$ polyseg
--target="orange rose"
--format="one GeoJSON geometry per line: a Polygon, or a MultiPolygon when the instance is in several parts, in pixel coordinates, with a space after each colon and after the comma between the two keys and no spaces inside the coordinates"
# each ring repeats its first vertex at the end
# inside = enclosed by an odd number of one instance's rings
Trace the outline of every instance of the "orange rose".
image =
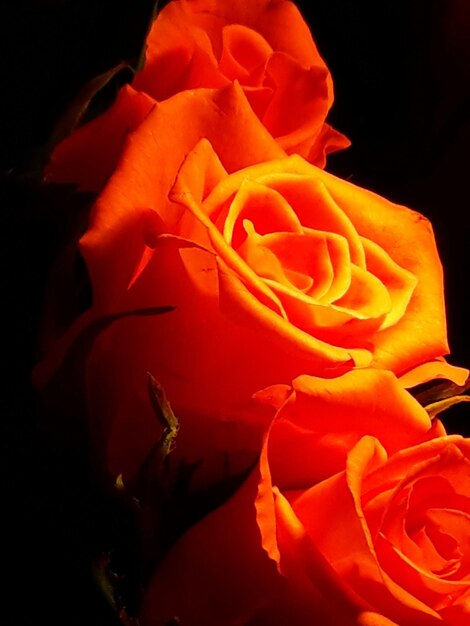
{"type": "Polygon", "coordinates": [[[324,122],[333,101],[333,85],[328,69],[319,55],[308,28],[294,4],[286,0],[217,1],[177,0],[170,3],[160,12],[149,34],[146,65],[133,82],[133,88],[127,87],[122,90],[113,106],[105,113],[76,131],[56,148],[45,172],[45,180],[61,183],[77,183],[83,191],[100,191],[118,163],[126,136],[143,121],[155,102],[165,100],[180,92],[203,88],[219,88],[228,86],[236,81],[241,85],[253,111],[286,152],[299,154],[323,168],[327,153],[347,147],[351,142],[324,122]]]}
{"type": "Polygon", "coordinates": [[[238,80],[258,117],[287,153],[297,153],[320,167],[324,166],[326,153],[349,146],[349,141],[325,123],[326,115],[333,102],[333,85],[328,69],[320,56],[307,26],[295,5],[287,0],[237,0],[229,2],[222,0],[176,0],[171,2],[160,12],[150,32],[144,70],[138,74],[132,86],[161,101],[183,90],[202,87],[219,88],[238,80]]]}
{"type": "Polygon", "coordinates": [[[402,626],[449,624],[461,626],[470,620],[469,538],[470,534],[470,441],[457,436],[444,437],[404,450],[389,458],[378,440],[369,437],[361,440],[348,456],[346,470],[323,484],[316,485],[291,501],[291,509],[285,514],[294,514],[311,540],[331,564],[336,573],[370,606],[402,626]],[[331,511],[325,510],[330,502],[337,502],[335,524],[331,524],[331,511]]]}
{"type": "Polygon", "coordinates": [[[304,376],[293,382],[293,391],[281,408],[266,437],[258,466],[236,495],[185,533],[156,569],[142,602],[141,626],[160,626],[176,615],[184,626],[232,625],[249,626],[331,625],[424,626],[443,624],[462,625],[468,622],[470,603],[469,553],[470,519],[470,441],[457,436],[446,436],[438,421],[432,425],[425,411],[400,387],[390,372],[364,370],[351,372],[338,379],[326,381],[304,376]]]}
{"type": "MultiPolygon", "coordinates": [[[[182,424],[176,453],[197,460],[207,451],[257,453],[266,414],[255,421],[250,399],[254,392],[275,383],[288,382],[302,373],[333,377],[348,369],[367,366],[390,369],[400,374],[447,352],[441,269],[430,225],[423,216],[337,178],[295,156],[287,157],[253,113],[241,89],[235,84],[224,89],[184,92],[156,105],[126,141],[119,165],[94,206],[90,226],[81,243],[93,286],[93,308],[72,328],[62,347],[89,322],[105,316],[169,305],[176,308],[165,316],[130,316],[115,322],[97,337],[87,364],[88,396],[93,425],[101,432],[111,473],[135,473],[159,432],[147,394],[147,372],[151,372],[162,384],[182,424]]],[[[433,376],[447,372],[445,363],[435,363],[433,376]]],[[[55,362],[51,356],[47,368],[60,361],[60,349],[55,362]]]]}

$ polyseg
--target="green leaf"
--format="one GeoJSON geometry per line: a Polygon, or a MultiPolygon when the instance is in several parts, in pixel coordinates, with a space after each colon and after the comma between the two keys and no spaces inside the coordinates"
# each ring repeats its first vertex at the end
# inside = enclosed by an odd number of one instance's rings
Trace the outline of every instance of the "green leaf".
{"type": "Polygon", "coordinates": [[[48,143],[44,156],[48,159],[55,146],[74,130],[85,118],[95,97],[106,87],[113,81],[117,80],[120,74],[123,78],[123,74],[127,72],[127,78],[122,82],[130,82],[137,71],[143,70],[147,46],[146,42],[156,16],[158,7],[158,0],[154,4],[152,8],[140,51],[136,58],[123,61],[94,77],[82,86],[65,111],[56,126],[48,143]]]}
{"type": "Polygon", "coordinates": [[[159,2],[160,1],[156,0],[152,11],[150,17],[145,35],[144,42],[139,56],[135,65],[135,71],[137,72],[142,70],[144,66],[147,46],[147,40],[154,21],[155,21],[157,15],[159,2]]]}
{"type": "Polygon", "coordinates": [[[163,461],[172,449],[179,430],[179,423],[171,408],[163,388],[157,380],[148,372],[148,384],[150,400],[157,417],[163,427],[163,432],[157,444],[163,461]]]}
{"type": "Polygon", "coordinates": [[[109,554],[103,554],[92,561],[92,567],[93,575],[98,587],[112,609],[116,614],[123,626],[139,626],[139,622],[138,618],[129,615],[122,599],[118,584],[122,583],[119,575],[112,571],[111,558],[109,554]]]}
{"type": "Polygon", "coordinates": [[[108,554],[103,554],[93,560],[92,565],[93,576],[101,592],[111,607],[117,613],[118,609],[115,596],[115,590],[114,585],[109,574],[109,567],[110,559],[108,554]]]}
{"type": "Polygon", "coordinates": [[[84,85],[83,85],[62,116],[56,126],[51,136],[49,147],[51,151],[54,147],[75,129],[80,123],[93,99],[108,83],[122,71],[129,68],[128,62],[120,62],[118,65],[94,77],[84,85]]]}
{"type": "Polygon", "coordinates": [[[470,388],[470,376],[464,385],[460,386],[450,381],[435,380],[430,383],[408,390],[423,407],[426,407],[430,405],[455,396],[460,396],[470,388]]]}
{"type": "Polygon", "coordinates": [[[433,420],[438,414],[455,405],[461,403],[466,402],[470,402],[470,396],[457,395],[446,398],[440,400],[427,405],[424,407],[428,413],[433,420]]]}

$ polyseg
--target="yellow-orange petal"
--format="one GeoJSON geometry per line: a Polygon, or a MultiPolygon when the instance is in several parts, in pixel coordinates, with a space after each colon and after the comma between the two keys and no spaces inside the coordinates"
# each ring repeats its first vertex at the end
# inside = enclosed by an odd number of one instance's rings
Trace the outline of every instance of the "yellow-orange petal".
{"type": "Polygon", "coordinates": [[[442,270],[431,225],[423,216],[405,207],[394,204],[369,191],[357,187],[321,170],[317,170],[316,177],[323,182],[332,198],[345,212],[359,234],[383,248],[398,265],[416,277],[417,284],[407,308],[406,313],[397,324],[378,333],[374,339],[376,365],[401,373],[420,363],[439,357],[448,352],[445,315],[442,270]],[[401,350],[396,350],[397,344],[401,350]]]}
{"type": "Polygon", "coordinates": [[[219,289],[219,296],[221,309],[226,315],[240,323],[247,324],[263,335],[269,333],[274,344],[287,342],[290,353],[298,352],[300,359],[308,358],[311,364],[309,369],[313,372],[319,367],[324,367],[325,371],[331,368],[339,367],[353,361],[361,366],[367,365],[369,358],[368,350],[358,349],[345,349],[330,345],[294,327],[277,313],[260,302],[258,298],[251,293],[235,273],[218,261],[219,289]]]}
{"type": "Polygon", "coordinates": [[[296,213],[280,193],[247,177],[242,182],[231,203],[224,223],[223,234],[225,241],[235,249],[241,244],[246,236],[242,223],[244,219],[250,220],[253,224],[255,230],[260,236],[268,233],[287,232],[302,233],[302,226],[296,213]]]}
{"type": "Polygon", "coordinates": [[[380,280],[372,273],[356,266],[357,265],[351,264],[351,282],[349,287],[343,296],[330,305],[331,307],[338,311],[347,313],[353,317],[360,319],[366,319],[383,318],[389,313],[392,307],[392,303],[391,298],[386,288],[380,280]]]}
{"type": "Polygon", "coordinates": [[[357,621],[357,626],[400,626],[397,623],[392,621],[386,617],[375,612],[368,611],[364,611],[358,616],[357,621]]]}
{"type": "Polygon", "coordinates": [[[270,172],[267,166],[264,176],[261,171],[257,181],[278,191],[289,203],[297,215],[304,228],[334,233],[343,236],[348,242],[351,261],[361,268],[365,268],[365,255],[361,240],[343,207],[337,204],[322,181],[316,175],[317,170],[299,157],[292,156],[282,161],[282,174],[277,172],[273,163],[270,172]]]}
{"type": "Polygon", "coordinates": [[[362,241],[366,255],[366,262],[368,271],[378,278],[385,287],[390,298],[390,311],[386,315],[384,321],[381,326],[381,330],[394,325],[401,319],[406,312],[409,303],[415,289],[417,283],[417,279],[415,275],[401,267],[389,256],[386,251],[374,242],[362,237],[362,241]]]}
{"type": "Polygon", "coordinates": [[[466,368],[459,367],[449,364],[442,358],[419,365],[399,376],[399,380],[404,388],[411,388],[423,383],[436,379],[447,379],[459,386],[464,386],[468,378],[469,372],[466,368]]]}
{"type": "Polygon", "coordinates": [[[259,244],[271,251],[279,261],[284,269],[311,277],[312,285],[308,290],[302,289],[307,292],[310,297],[317,301],[321,301],[323,294],[330,289],[332,283],[335,278],[334,273],[335,268],[330,257],[330,240],[336,237],[327,233],[310,230],[299,234],[282,232],[266,235],[260,239],[259,244]]]}

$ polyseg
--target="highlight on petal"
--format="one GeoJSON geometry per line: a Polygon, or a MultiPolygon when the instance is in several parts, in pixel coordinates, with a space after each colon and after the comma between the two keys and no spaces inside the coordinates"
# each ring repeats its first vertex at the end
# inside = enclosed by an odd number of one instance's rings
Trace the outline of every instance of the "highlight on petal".
{"type": "Polygon", "coordinates": [[[245,179],[231,202],[228,212],[224,220],[223,235],[228,244],[237,249],[243,242],[244,235],[243,220],[250,220],[256,233],[260,235],[279,232],[302,232],[302,227],[297,215],[282,195],[255,181],[245,179]]]}
{"type": "Polygon", "coordinates": [[[357,621],[357,626],[400,626],[395,622],[393,622],[384,616],[374,612],[368,611],[364,611],[358,616],[357,621]]]}
{"type": "Polygon", "coordinates": [[[406,314],[394,325],[377,334],[375,361],[378,365],[401,373],[421,362],[429,361],[448,352],[446,332],[442,270],[431,226],[423,216],[406,208],[392,203],[367,190],[357,188],[349,182],[337,178],[318,169],[318,178],[323,181],[329,192],[338,205],[342,207],[359,234],[379,246],[402,268],[416,277],[417,283],[406,309],[406,314]],[[408,357],[396,360],[394,347],[400,343],[406,354],[415,356],[417,360],[413,365],[408,357]]]}
{"type": "Polygon", "coordinates": [[[283,172],[280,176],[276,171],[266,172],[266,176],[260,176],[259,181],[279,192],[290,204],[298,216],[302,224],[306,228],[342,235],[347,241],[349,246],[351,261],[360,267],[365,269],[365,256],[362,243],[354,226],[349,219],[346,211],[335,202],[328,189],[316,175],[316,170],[301,159],[296,157],[290,157],[283,162],[283,172]]]}
{"type": "Polygon", "coordinates": [[[348,350],[332,346],[305,333],[294,327],[276,313],[259,302],[232,271],[219,264],[219,293],[221,310],[241,323],[249,323],[263,333],[269,332],[275,343],[288,340],[292,349],[298,350],[303,357],[310,359],[312,369],[323,366],[333,368],[348,364],[352,360],[362,367],[369,361],[370,355],[367,350],[356,349],[348,350]]]}
{"type": "Polygon", "coordinates": [[[448,380],[459,386],[464,386],[468,379],[469,373],[467,369],[449,364],[442,358],[419,365],[399,376],[399,380],[404,388],[411,388],[435,379],[443,379],[448,380]]]}
{"type": "Polygon", "coordinates": [[[392,308],[392,304],[389,292],[378,278],[373,274],[363,270],[354,265],[351,265],[351,283],[349,288],[343,296],[333,304],[334,308],[348,313],[360,319],[371,319],[386,316],[392,308]]]}
{"type": "MultiPolygon", "coordinates": [[[[416,309],[425,293],[414,270],[417,263],[401,265],[394,256],[400,230],[416,214],[351,185],[347,187],[349,205],[337,204],[337,189],[343,191],[344,183],[309,164],[298,156],[292,157],[251,166],[222,178],[198,201],[189,201],[187,177],[184,165],[177,181],[172,197],[183,203],[206,228],[215,251],[233,272],[239,274],[244,287],[271,300],[293,326],[332,346],[373,351],[375,361],[380,368],[393,361],[395,371],[401,371],[411,361],[418,362],[427,352],[439,356],[440,339],[435,340],[422,332],[423,316],[431,326],[436,323],[427,310],[417,315],[416,309]],[[375,202],[377,214],[386,221],[379,231],[368,209],[372,196],[375,202]],[[363,234],[367,207],[368,229],[379,234],[379,243],[363,234]],[[400,336],[411,324],[416,325],[416,332],[400,336]],[[398,357],[405,342],[406,353],[398,357]]],[[[432,302],[431,314],[443,304],[440,266],[432,288],[440,293],[432,302]]],[[[355,358],[356,365],[365,360],[355,358]]],[[[436,252],[432,241],[431,255],[436,252]]]]}
{"type": "Polygon", "coordinates": [[[393,374],[384,370],[360,369],[347,372],[340,376],[328,379],[311,376],[300,376],[292,382],[293,395],[279,408],[277,419],[270,432],[271,468],[277,484],[284,488],[295,489],[307,483],[312,484],[341,470],[349,451],[365,434],[377,437],[389,454],[420,441],[427,440],[432,423],[427,413],[415,399],[402,388],[393,374]]]}

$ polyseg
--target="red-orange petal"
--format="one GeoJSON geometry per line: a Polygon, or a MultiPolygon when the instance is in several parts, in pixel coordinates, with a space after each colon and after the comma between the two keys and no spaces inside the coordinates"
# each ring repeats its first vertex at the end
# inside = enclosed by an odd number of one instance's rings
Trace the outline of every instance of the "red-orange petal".
{"type": "Polygon", "coordinates": [[[140,125],[154,107],[155,103],[152,98],[143,93],[136,92],[131,86],[125,86],[119,93],[117,99],[107,112],[79,128],[57,146],[53,153],[45,171],[45,178],[46,182],[78,184],[78,190],[96,192],[100,191],[117,166],[128,135],[140,125]]]}

